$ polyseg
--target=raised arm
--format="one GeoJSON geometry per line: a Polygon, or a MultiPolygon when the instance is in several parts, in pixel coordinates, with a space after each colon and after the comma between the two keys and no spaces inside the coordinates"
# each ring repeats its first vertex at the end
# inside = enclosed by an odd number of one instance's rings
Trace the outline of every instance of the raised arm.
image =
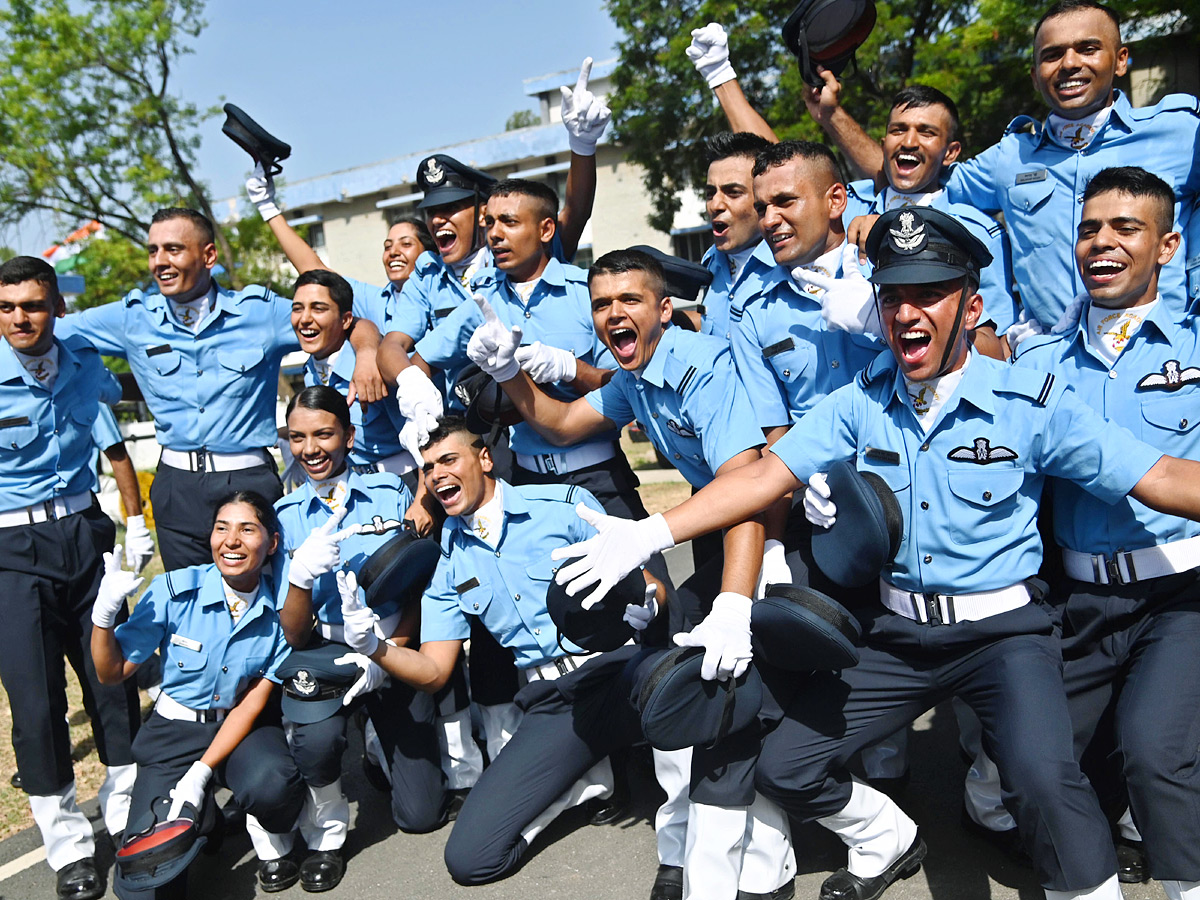
{"type": "Polygon", "coordinates": [[[692,42],[686,51],[688,57],[713,91],[729,122],[732,131],[756,134],[771,142],[778,142],[778,138],[766,120],[752,107],[738,83],[736,73],[729,60],[728,36],[724,28],[718,23],[710,23],[691,32],[692,42]]]}
{"type": "Polygon", "coordinates": [[[273,179],[264,173],[259,163],[250,178],[245,182],[248,197],[270,229],[288,260],[300,274],[310,270],[328,268],[312,248],[287,222],[277,204],[273,179]]]}
{"type": "Polygon", "coordinates": [[[808,88],[805,93],[804,100],[810,115],[822,128],[846,157],[855,176],[874,179],[877,191],[886,186],[883,171],[883,152],[880,143],[872,139],[840,104],[840,83],[831,72],[819,66],[818,71],[825,84],[820,88],[808,88]]]}
{"type": "Polygon", "coordinates": [[[566,260],[573,259],[585,227],[592,214],[596,188],[596,146],[613,114],[601,98],[595,96],[587,87],[592,65],[592,58],[588,57],[582,63],[579,77],[573,89],[562,86],[561,118],[568,134],[571,157],[562,209],[558,215],[559,236],[566,260]]]}

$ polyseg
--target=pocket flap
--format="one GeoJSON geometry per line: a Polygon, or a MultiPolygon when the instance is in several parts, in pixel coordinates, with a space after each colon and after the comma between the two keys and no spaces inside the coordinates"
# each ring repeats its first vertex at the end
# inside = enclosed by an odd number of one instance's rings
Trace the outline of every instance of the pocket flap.
{"type": "Polygon", "coordinates": [[[990,507],[995,506],[1011,498],[1021,487],[1024,482],[1025,474],[1023,469],[999,465],[991,465],[965,470],[951,470],[948,474],[948,485],[952,493],[959,498],[976,506],[990,507]]]}

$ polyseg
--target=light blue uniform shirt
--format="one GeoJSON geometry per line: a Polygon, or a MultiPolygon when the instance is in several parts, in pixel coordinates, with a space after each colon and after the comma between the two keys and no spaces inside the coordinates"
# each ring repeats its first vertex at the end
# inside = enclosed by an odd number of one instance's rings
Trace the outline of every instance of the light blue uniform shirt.
{"type": "MultiPolygon", "coordinates": [[[[1082,401],[1163,453],[1180,458],[1200,459],[1200,322],[1192,318],[1183,326],[1174,323],[1171,310],[1159,302],[1121,352],[1112,368],[1094,352],[1087,339],[1087,307],[1076,330],[1067,335],[1035,338],[1021,344],[1015,365],[1051,372],[1076,392],[1082,401]]],[[[1109,506],[1071,482],[1055,479],[1050,482],[1055,540],[1060,546],[1080,552],[1109,555],[1200,535],[1200,523],[1160,513],[1129,497],[1109,506]]]]}
{"type": "Polygon", "coordinates": [[[1053,375],[1014,368],[974,353],[955,393],[946,402],[931,430],[925,434],[906,398],[906,387],[893,355],[883,353],[854,382],[828,396],[771,448],[802,483],[839,460],[854,459],[859,471],[878,474],[896,495],[904,520],[904,536],[895,560],[882,571],[884,579],[905,591],[951,594],[994,590],[1010,586],[1036,574],[1043,555],[1036,519],[1045,476],[1071,479],[1107,504],[1119,502],[1161,457],[1161,453],[1107,422],[1053,375]]]}
{"type": "MultiPolygon", "coordinates": [[[[597,368],[616,369],[616,364],[610,352],[596,334],[591,314],[591,302],[586,270],[551,259],[531,294],[527,305],[522,302],[502,270],[491,268],[482,270],[472,279],[471,290],[481,292],[492,305],[500,321],[508,327],[519,325],[523,330],[523,344],[531,344],[535,341],[571,352],[577,359],[597,368]]],[[[417,344],[416,351],[432,366],[455,375],[469,363],[466,351],[470,337],[483,322],[482,314],[474,301],[460,306],[417,344]]],[[[511,428],[512,452],[530,455],[562,453],[564,448],[550,443],[524,421],[511,428]]],[[[540,386],[550,395],[570,403],[581,395],[562,382],[540,386]]],[[[619,438],[618,432],[612,430],[585,442],[597,444],[611,443],[619,438]]]]}
{"type": "Polygon", "coordinates": [[[118,402],[122,393],[119,384],[92,346],[76,337],[55,338],[58,349],[58,372],[52,391],[29,374],[6,341],[0,341],[0,497],[0,509],[9,510],[89,491],[95,483],[93,429],[103,404],[118,402]]]}
{"type": "Polygon", "coordinates": [[[118,444],[123,443],[123,437],[111,407],[106,404],[100,403],[97,409],[97,417],[93,425],[92,432],[93,450],[91,458],[91,468],[93,475],[91,490],[98,493],[100,489],[99,472],[99,459],[100,453],[118,444]]]}
{"type": "Polygon", "coordinates": [[[761,291],[764,280],[776,266],[768,241],[760,240],[735,278],[731,279],[730,260],[728,255],[710,246],[701,261],[713,275],[713,280],[704,296],[703,333],[722,337],[730,343],[743,309],[761,291]]]}
{"type": "Polygon", "coordinates": [[[276,671],[290,652],[275,608],[270,580],[262,578],[258,594],[235,625],[228,610],[224,582],[215,564],[180,569],[156,577],[139,600],[128,620],[115,628],[115,636],[127,661],[141,664],[159,650],[162,660],[162,689],[176,702],[193,709],[229,709],[234,707],[253,679],[261,677],[280,684],[276,671]]]}
{"type": "Polygon", "coordinates": [[[275,410],[281,357],[299,347],[291,323],[291,304],[265,288],[253,285],[240,292],[227,291],[214,283],[215,301],[198,334],[177,322],[164,295],[133,290],[121,301],[70,314],[56,327],[62,335],[77,334],[93,344],[101,353],[127,359],[154,417],[158,443],[175,451],[241,452],[276,444],[275,410]]]}
{"type": "MultiPolygon", "coordinates": [[[[351,422],[355,429],[355,444],[347,456],[352,465],[367,465],[397,454],[404,450],[398,437],[400,429],[408,422],[399,411],[396,393],[393,388],[384,399],[368,404],[365,414],[360,403],[356,402],[349,407],[351,422]]],[[[346,338],[330,373],[327,385],[346,396],[353,376],[356,355],[348,339],[346,338]]],[[[310,357],[304,368],[304,382],[306,386],[322,384],[314,360],[310,357]]]]}
{"type": "MultiPolygon", "coordinates": [[[[994,322],[997,334],[1002,335],[1014,322],[1017,316],[1017,307],[1013,295],[1012,256],[1008,237],[1000,223],[991,217],[966,204],[950,202],[944,189],[931,203],[929,207],[953,216],[970,232],[983,243],[992,256],[992,263],[981,272],[979,290],[984,302],[984,311],[980,323],[994,322]]],[[[866,215],[881,215],[884,211],[884,192],[875,192],[872,180],[862,180],[847,184],[848,205],[842,219],[847,225],[854,217],[866,215]]]]}
{"type": "MultiPolygon", "coordinates": [[[[416,342],[434,329],[437,324],[470,297],[467,288],[440,255],[425,250],[417,259],[412,274],[405,283],[395,303],[388,305],[385,324],[380,326],[383,332],[399,331],[408,335],[416,342]]],[[[485,254],[484,265],[491,266],[490,251],[485,254]]]]}
{"type": "MultiPolygon", "coordinates": [[[[769,275],[762,293],[748,303],[733,334],[732,349],[738,373],[752,399],[757,422],[762,430],[796,422],[823,397],[837,388],[849,383],[884,348],[884,344],[871,336],[827,329],[818,299],[802,290],[781,266],[769,275]]],[[[840,278],[840,266],[835,276],[840,278]]]]}
{"type": "MultiPolygon", "coordinates": [[[[337,528],[341,530],[355,524],[375,526],[372,532],[348,536],[339,544],[342,566],[358,573],[372,553],[397,534],[414,498],[408,488],[397,476],[387,473],[360,475],[351,472],[347,479],[347,490],[344,501],[347,511],[337,528]]],[[[275,507],[280,521],[282,544],[280,584],[284,586],[279,599],[280,608],[286,595],[287,576],[292,552],[314,531],[329,520],[333,512],[316,494],[311,482],[306,480],[304,484],[275,503],[275,507]]],[[[342,624],[341,604],[334,571],[316,577],[312,591],[314,613],[320,621],[329,624],[342,624]]],[[[399,608],[390,602],[374,609],[382,618],[391,615],[399,608]]]]}
{"type": "Polygon", "coordinates": [[[397,311],[401,292],[390,281],[385,287],[379,287],[351,278],[345,277],[353,291],[353,312],[356,318],[363,318],[373,322],[380,330],[382,334],[385,330],[385,324],[389,319],[398,315],[397,311]]]}
{"type": "Polygon", "coordinates": [[[557,629],[547,610],[546,595],[557,565],[549,555],[555,549],[593,537],[597,531],[578,516],[574,507],[581,502],[599,513],[604,509],[586,489],[567,485],[541,485],[515,486],[498,480],[502,493],[503,523],[500,539],[495,549],[476,536],[459,516],[446,519],[441,536],[442,554],[430,584],[422,598],[421,642],[463,640],[470,637],[470,616],[476,616],[501,645],[513,651],[518,669],[536,666],[563,655],[586,652],[564,638],[560,647],[557,629]]]}
{"type": "MultiPolygon", "coordinates": [[[[1137,165],[1159,176],[1175,189],[1178,215],[1185,227],[1200,183],[1200,164],[1196,157],[1200,102],[1194,95],[1170,94],[1153,107],[1134,108],[1119,90],[1107,121],[1082,151],[1068,149],[1055,142],[1042,125],[1026,115],[1011,122],[1001,140],[975,158],[954,165],[945,183],[950,199],[987,212],[1002,211],[1012,246],[1014,277],[1022,305],[1047,328],[1055,324],[1075,296],[1085,291],[1073,254],[1086,183],[1100,170],[1114,166],[1137,165]]],[[[1184,253],[1180,253],[1161,271],[1159,290],[1180,318],[1184,309],[1184,253]]]]}
{"type": "Polygon", "coordinates": [[[586,400],[594,409],[621,428],[635,419],[658,451],[668,458],[692,485],[698,488],[710,483],[719,467],[744,450],[763,446],[763,436],[755,418],[749,394],[738,376],[727,343],[719,337],[692,333],[673,326],[666,329],[640,377],[620,368],[608,384],[586,395],[586,400]]]}

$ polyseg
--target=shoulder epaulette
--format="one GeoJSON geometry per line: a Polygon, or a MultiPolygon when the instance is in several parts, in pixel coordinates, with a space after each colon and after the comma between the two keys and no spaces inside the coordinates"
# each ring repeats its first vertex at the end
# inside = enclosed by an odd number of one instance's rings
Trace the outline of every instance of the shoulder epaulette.
{"type": "Polygon", "coordinates": [[[1022,115],[1013,119],[1005,129],[1004,135],[1023,133],[1028,133],[1035,136],[1040,135],[1042,124],[1036,119],[1027,115],[1022,115]]]}
{"type": "Polygon", "coordinates": [[[857,374],[856,379],[861,388],[866,389],[885,371],[889,370],[892,358],[891,354],[881,352],[865,367],[857,374]]]}
{"type": "Polygon", "coordinates": [[[193,593],[199,589],[203,582],[208,566],[193,566],[187,568],[174,570],[165,574],[165,578],[170,600],[184,599],[183,594],[193,593]]]}
{"type": "Polygon", "coordinates": [[[495,286],[498,280],[498,269],[491,267],[478,270],[470,280],[471,289],[495,286]]]}
{"type": "Polygon", "coordinates": [[[870,202],[874,200],[877,194],[873,179],[862,179],[857,181],[849,182],[845,185],[848,194],[863,202],[870,202]]]}
{"type": "Polygon", "coordinates": [[[1073,330],[1067,334],[1056,334],[1050,333],[1032,336],[1020,341],[1015,350],[1012,351],[1012,360],[1017,360],[1034,353],[1044,348],[1061,343],[1067,337],[1074,334],[1073,330]]]}
{"type": "Polygon", "coordinates": [[[994,237],[1000,234],[1003,230],[1001,223],[991,216],[967,204],[956,203],[951,205],[949,212],[957,218],[967,223],[976,225],[986,230],[989,235],[994,237]]]}
{"type": "Polygon", "coordinates": [[[92,354],[99,355],[99,351],[95,347],[86,337],[76,333],[72,333],[60,339],[61,343],[69,350],[78,355],[87,355],[92,354]]]}
{"type": "Polygon", "coordinates": [[[506,484],[505,489],[514,488],[528,500],[545,500],[569,503],[574,503],[577,498],[578,486],[566,484],[553,484],[512,486],[506,484]]]}
{"type": "Polygon", "coordinates": [[[1006,369],[1004,381],[995,390],[1000,393],[1008,393],[1026,397],[1033,401],[1035,405],[1045,407],[1052,394],[1056,379],[1054,375],[1034,369],[1010,368],[1006,369]]]}
{"type": "Polygon", "coordinates": [[[1130,117],[1137,120],[1149,119],[1161,112],[1176,111],[1188,112],[1194,115],[1200,115],[1200,100],[1194,95],[1183,93],[1173,93],[1165,96],[1154,106],[1130,108],[1129,113],[1130,117]]]}
{"type": "Polygon", "coordinates": [[[218,291],[231,297],[235,302],[240,303],[252,300],[257,300],[271,302],[276,296],[269,288],[255,284],[251,284],[239,291],[226,290],[218,285],[218,291]]]}
{"type": "Polygon", "coordinates": [[[414,265],[414,272],[421,274],[428,274],[436,270],[440,267],[441,263],[440,257],[435,255],[429,251],[423,251],[418,257],[414,265]]]}
{"type": "Polygon", "coordinates": [[[587,270],[572,264],[563,263],[561,267],[563,271],[565,280],[567,281],[585,284],[587,283],[588,274],[587,270]]]}
{"type": "Polygon", "coordinates": [[[379,472],[363,474],[358,476],[368,487],[385,487],[398,488],[402,481],[398,476],[387,472],[379,472]]]}

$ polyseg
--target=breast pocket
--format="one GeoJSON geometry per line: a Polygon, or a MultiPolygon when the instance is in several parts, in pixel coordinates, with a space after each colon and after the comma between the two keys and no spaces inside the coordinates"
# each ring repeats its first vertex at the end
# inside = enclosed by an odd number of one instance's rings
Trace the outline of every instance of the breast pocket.
{"type": "Polygon", "coordinates": [[[218,351],[218,360],[222,375],[222,386],[234,394],[247,394],[252,393],[257,382],[256,368],[263,364],[264,352],[262,348],[251,347],[218,351]]]}
{"type": "MultiPolygon", "coordinates": [[[[865,475],[872,475],[879,478],[895,496],[903,519],[903,536],[908,537],[911,476],[907,465],[900,462],[894,463],[884,461],[861,452],[858,457],[856,468],[865,475]]],[[[832,496],[833,503],[837,504],[837,498],[832,496]]]]}
{"type": "Polygon", "coordinates": [[[1025,472],[1021,469],[997,465],[989,465],[976,468],[951,470],[948,474],[948,485],[951,492],[960,502],[954,505],[950,511],[950,529],[952,540],[958,544],[970,544],[1002,537],[1014,527],[1013,515],[1017,507],[1018,493],[1024,482],[1025,472]]]}
{"type": "Polygon", "coordinates": [[[208,661],[208,650],[195,650],[178,645],[172,645],[170,649],[170,660],[167,668],[173,668],[189,674],[196,674],[206,669],[208,661]]]}
{"type": "Polygon", "coordinates": [[[807,342],[798,342],[793,338],[788,338],[778,344],[767,347],[763,352],[764,358],[774,371],[778,380],[784,384],[793,385],[809,375],[815,361],[815,348],[807,342]]]}
{"type": "Polygon", "coordinates": [[[1048,177],[1041,181],[1014,185],[1008,189],[1009,206],[1013,220],[1009,231],[1021,249],[1033,249],[1048,246],[1059,236],[1058,222],[1047,212],[1056,187],[1052,179],[1048,177]]]}
{"type": "Polygon", "coordinates": [[[182,364],[182,353],[164,345],[163,347],[144,348],[144,359],[142,363],[142,369],[146,376],[143,384],[151,393],[164,398],[172,399],[178,396],[178,382],[176,376],[182,364]]]}
{"type": "Polygon", "coordinates": [[[1178,393],[1148,397],[1141,400],[1141,413],[1146,424],[1142,430],[1142,438],[1156,448],[1181,457],[1194,456],[1195,437],[1192,433],[1200,422],[1200,391],[1185,388],[1178,393]]]}
{"type": "Polygon", "coordinates": [[[490,605],[493,596],[490,588],[472,577],[466,582],[459,585],[457,597],[458,605],[463,612],[469,615],[482,616],[490,605]]]}
{"type": "Polygon", "coordinates": [[[39,434],[38,424],[27,416],[11,416],[0,419],[0,452],[21,451],[36,440],[39,434]]]}

